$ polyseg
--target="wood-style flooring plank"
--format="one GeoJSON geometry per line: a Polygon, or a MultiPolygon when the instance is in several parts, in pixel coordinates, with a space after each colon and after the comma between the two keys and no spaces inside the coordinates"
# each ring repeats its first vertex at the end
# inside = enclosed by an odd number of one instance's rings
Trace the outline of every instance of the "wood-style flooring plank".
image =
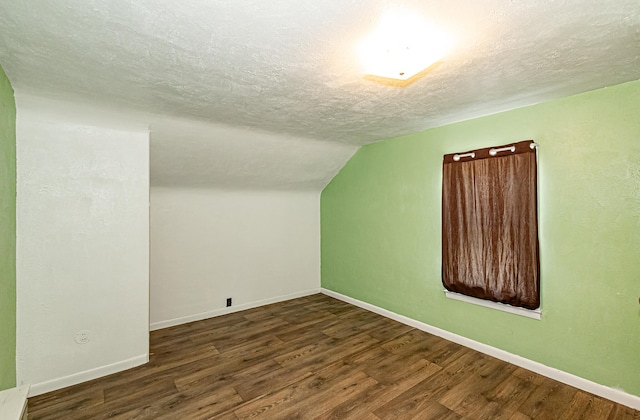
{"type": "Polygon", "coordinates": [[[421,381],[425,380],[434,374],[440,368],[431,364],[427,364],[420,367],[415,367],[412,369],[408,369],[406,374],[402,378],[393,383],[388,383],[384,384],[380,382],[366,393],[351,399],[347,399],[330,411],[318,417],[318,419],[345,419],[350,418],[357,419],[365,417],[386,403],[392,400],[421,381]]]}
{"type": "Polygon", "coordinates": [[[562,415],[563,418],[569,420],[607,419],[613,408],[613,402],[588,394],[582,391],[578,391],[569,405],[566,411],[562,415]]]}
{"type": "Polygon", "coordinates": [[[545,378],[540,385],[533,390],[523,404],[518,408],[518,412],[522,413],[532,419],[547,419],[551,420],[559,418],[560,414],[564,412],[568,405],[573,399],[578,390],[575,388],[568,386],[548,378],[545,378]]]}
{"type": "Polygon", "coordinates": [[[255,418],[262,418],[266,419],[279,418],[285,419],[289,418],[312,419],[338,405],[341,398],[349,398],[353,395],[364,392],[369,388],[378,383],[363,372],[357,372],[345,377],[324,378],[317,375],[313,375],[303,380],[281,389],[235,411],[236,416],[240,419],[255,418]]]}
{"type": "Polygon", "coordinates": [[[359,420],[406,419],[590,419],[625,420],[640,419],[640,412],[587,393],[332,298],[319,294],[150,332],[150,362],[142,366],[29,399],[29,419],[67,420],[136,419],[238,420],[243,419],[355,419],[359,420]]]}

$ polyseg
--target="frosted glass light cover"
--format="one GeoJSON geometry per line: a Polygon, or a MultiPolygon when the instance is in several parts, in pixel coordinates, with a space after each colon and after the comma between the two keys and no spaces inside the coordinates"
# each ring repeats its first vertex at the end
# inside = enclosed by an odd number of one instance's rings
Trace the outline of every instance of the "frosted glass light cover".
{"type": "Polygon", "coordinates": [[[392,14],[384,17],[376,31],[360,45],[360,52],[366,74],[381,77],[400,80],[406,80],[427,68],[442,58],[449,46],[448,42],[443,35],[418,17],[398,14],[392,14]]]}

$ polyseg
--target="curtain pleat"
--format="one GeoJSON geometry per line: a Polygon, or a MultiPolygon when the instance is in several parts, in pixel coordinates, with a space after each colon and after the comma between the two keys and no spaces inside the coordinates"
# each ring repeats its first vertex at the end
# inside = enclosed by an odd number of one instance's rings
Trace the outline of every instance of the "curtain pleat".
{"type": "Polygon", "coordinates": [[[475,158],[463,157],[456,161],[453,154],[445,155],[443,165],[442,231],[442,281],[447,290],[479,298],[531,309],[540,307],[539,280],[539,256],[537,214],[537,171],[535,150],[530,147],[531,141],[514,143],[515,152],[508,151],[500,152],[494,157],[489,154],[490,148],[475,150],[475,158]]]}

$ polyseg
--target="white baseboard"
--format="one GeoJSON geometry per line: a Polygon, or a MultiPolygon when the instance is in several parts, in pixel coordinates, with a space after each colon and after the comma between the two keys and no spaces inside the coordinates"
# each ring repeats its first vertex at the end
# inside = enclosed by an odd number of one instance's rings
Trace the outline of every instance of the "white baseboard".
{"type": "Polygon", "coordinates": [[[322,289],[318,288],[302,291],[285,295],[281,295],[266,299],[242,304],[236,306],[221,308],[205,312],[163,321],[154,322],[150,324],[150,330],[152,331],[192,322],[241,311],[279,302],[320,293],[322,289]]]}
{"type": "Polygon", "coordinates": [[[98,378],[135,367],[149,362],[149,354],[145,354],[104,366],[84,371],[67,376],[31,385],[28,397],[35,396],[66,387],[98,378]]]}
{"type": "Polygon", "coordinates": [[[327,295],[362,308],[445,339],[526,369],[574,387],[640,411],[640,396],[629,394],[621,390],[599,384],[575,375],[505,351],[421,322],[376,306],[350,297],[327,289],[322,288],[320,292],[327,295]]]}

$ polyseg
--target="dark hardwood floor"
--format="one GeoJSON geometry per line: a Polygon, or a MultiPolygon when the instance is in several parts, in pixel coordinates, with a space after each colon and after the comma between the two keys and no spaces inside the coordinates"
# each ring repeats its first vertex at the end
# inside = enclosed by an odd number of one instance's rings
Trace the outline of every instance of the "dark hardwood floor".
{"type": "Polygon", "coordinates": [[[584,419],[640,419],[640,412],[598,397],[326,296],[316,295],[152,332],[150,363],[124,372],[29,399],[30,419],[302,419],[584,419]]]}

